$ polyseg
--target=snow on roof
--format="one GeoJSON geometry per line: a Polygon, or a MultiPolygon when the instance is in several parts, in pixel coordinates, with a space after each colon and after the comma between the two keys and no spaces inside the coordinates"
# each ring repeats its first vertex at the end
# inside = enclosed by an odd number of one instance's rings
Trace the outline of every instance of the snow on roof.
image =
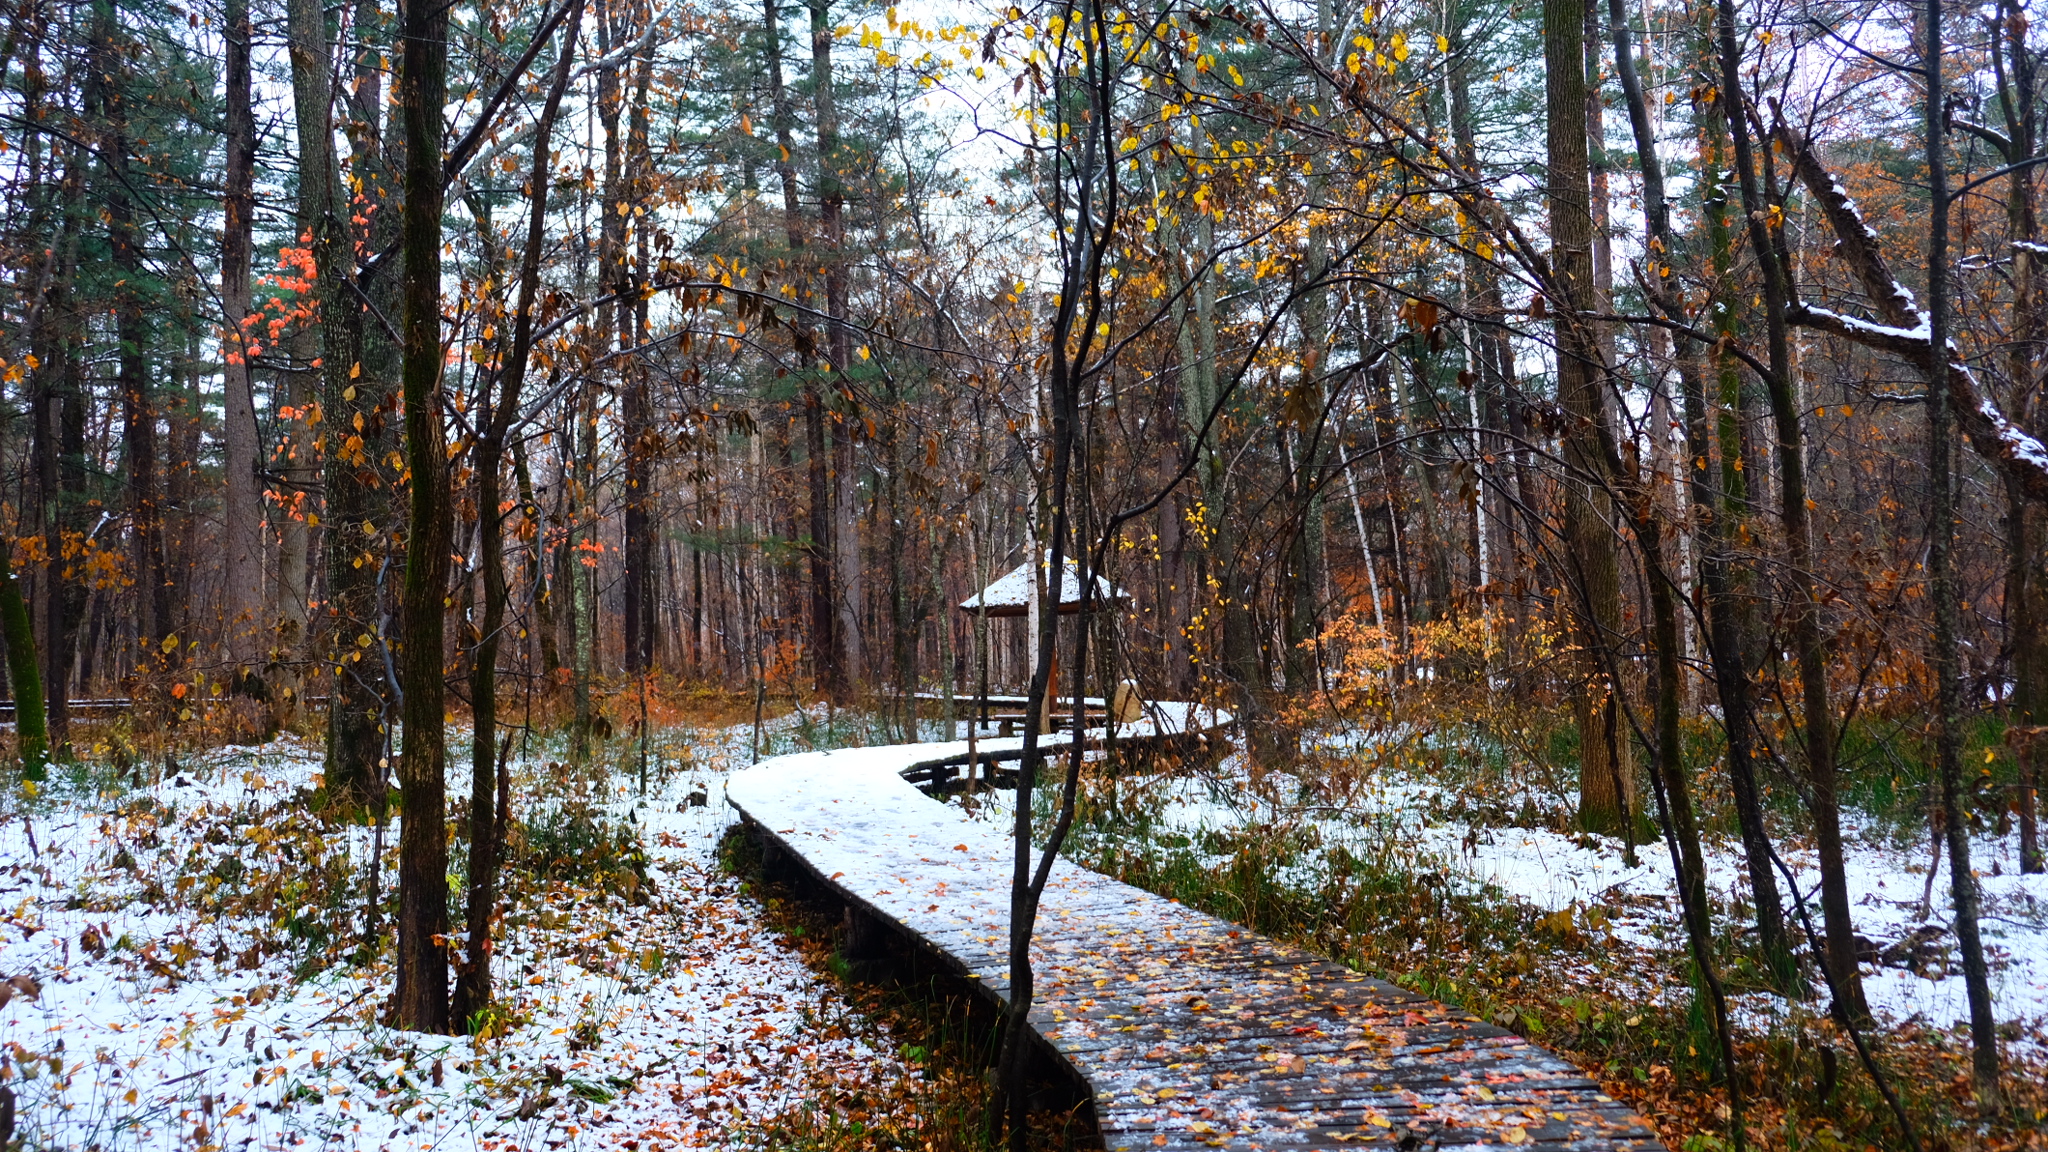
{"type": "MultiPolygon", "coordinates": [[[[1034,583],[1031,566],[1028,561],[994,581],[980,592],[959,604],[960,610],[971,613],[985,612],[992,616],[1012,616],[1025,615],[1034,592],[1034,583]]],[[[1064,613],[1078,612],[1081,598],[1080,567],[1074,559],[1065,558],[1065,573],[1059,597],[1060,610],[1064,613]]],[[[1126,594],[1098,574],[1094,579],[1093,601],[1103,603],[1127,599],[1126,594]]]]}

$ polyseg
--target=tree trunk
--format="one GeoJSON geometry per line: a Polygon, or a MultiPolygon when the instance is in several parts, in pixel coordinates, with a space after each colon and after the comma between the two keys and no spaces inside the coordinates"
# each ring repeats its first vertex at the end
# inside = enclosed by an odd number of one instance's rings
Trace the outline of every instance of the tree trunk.
{"type": "MultiPolygon", "coordinates": [[[[345,223],[332,136],[332,51],[318,0],[288,0],[287,23],[300,162],[301,213],[309,222],[321,320],[322,404],[325,415],[323,491],[326,591],[320,638],[330,680],[324,781],[328,802],[342,813],[383,809],[381,756],[387,712],[385,673],[375,641],[380,632],[378,596],[379,536],[396,526],[375,523],[386,507],[378,492],[379,414],[375,366],[366,371],[365,309],[355,277],[355,230],[345,223]]],[[[358,176],[369,184],[373,154],[360,142],[376,142],[372,128],[355,132],[358,176]]],[[[374,80],[369,105],[357,103],[358,116],[375,107],[374,80]]],[[[356,100],[366,98],[359,82],[356,100]]]]}
{"type": "MultiPolygon", "coordinates": [[[[1756,752],[1752,729],[1746,616],[1729,591],[1730,558],[1723,526],[1728,512],[1716,506],[1706,467],[1710,451],[1704,385],[1698,354],[1687,341],[1676,349],[1688,445],[1687,490],[1702,546],[1701,579],[1709,609],[1708,651],[1722,708],[1727,744],[1727,762],[1743,841],[1761,947],[1779,989],[1790,992],[1798,987],[1798,974],[1785,935],[1782,903],[1775,877],[1755,766],[1756,752]]],[[[1655,253],[1649,266],[1655,306],[1676,321],[1683,317],[1670,261],[1679,250],[1664,192],[1664,179],[1646,99],[1635,67],[1624,0],[1608,0],[1618,76],[1625,96],[1642,169],[1645,227],[1655,253]]]]}
{"type": "MultiPolygon", "coordinates": [[[[2013,805],[2018,817],[2021,872],[2038,874],[2048,868],[2041,847],[2037,788],[2041,763],[2048,750],[2039,730],[2048,724],[2048,565],[2042,560],[2042,522],[2048,513],[2029,499],[2018,483],[2008,477],[2008,560],[2005,605],[2014,681],[2011,715],[2019,774],[2013,805]]],[[[2048,331],[2048,287],[2040,254],[2033,172],[2015,169],[2007,180],[2007,213],[2012,242],[2013,319],[2008,355],[2008,412],[2024,427],[2037,427],[2036,369],[2048,331]]],[[[2003,157],[2010,165],[2034,157],[2038,133],[2037,68],[2026,43],[2024,5],[2017,0],[2001,0],[1992,30],[1992,60],[2008,145],[2003,157]]]]}
{"type": "MultiPolygon", "coordinates": [[[[642,678],[651,671],[655,655],[657,575],[653,506],[655,501],[654,466],[661,440],[652,425],[647,366],[637,357],[627,359],[621,384],[622,450],[625,456],[622,590],[626,671],[642,678]]],[[[629,116],[626,160],[631,203],[651,205],[655,176],[648,138],[653,42],[648,40],[641,52],[629,116]]],[[[639,258],[630,273],[621,277],[631,289],[643,287],[647,278],[650,233],[653,216],[636,217],[635,234],[639,258]]],[[[629,346],[644,345],[647,340],[648,307],[645,291],[632,291],[629,346]]]]}
{"type": "MultiPolygon", "coordinates": [[[[62,176],[54,184],[47,207],[59,222],[46,257],[46,271],[29,341],[39,363],[33,370],[33,462],[39,493],[42,542],[40,677],[45,690],[47,727],[53,756],[70,758],[68,698],[78,627],[91,583],[65,553],[66,534],[82,532],[85,500],[85,399],[81,384],[77,351],[82,343],[72,299],[82,212],[79,194],[86,165],[82,151],[51,141],[47,163],[54,169],[61,153],[67,156],[62,176]]],[[[25,72],[25,100],[33,116],[42,105],[41,69],[25,72]]],[[[40,22],[30,29],[40,42],[40,22]]]]}
{"type": "MultiPolygon", "coordinates": [[[[1606,143],[1604,86],[1601,79],[1603,37],[1600,33],[1599,0],[1584,0],[1585,106],[1588,147],[1589,207],[1591,222],[1592,292],[1593,310],[1603,314],[1613,312],[1613,272],[1610,179],[1612,165],[1606,143]]],[[[1595,322],[1590,325],[1604,365],[1613,370],[1619,364],[1613,324],[1595,322]]]]}
{"type": "Polygon", "coordinates": [[[257,660],[262,650],[256,632],[263,622],[262,508],[257,473],[258,435],[248,352],[255,132],[251,90],[250,55],[252,31],[247,0],[228,0],[225,15],[226,64],[225,69],[225,185],[220,278],[223,315],[223,445],[222,524],[224,613],[229,663],[243,669],[257,660]]]}
{"type": "Polygon", "coordinates": [[[393,1015],[396,1026],[418,1032],[448,1031],[448,968],[444,940],[448,932],[443,651],[443,601],[447,591],[451,529],[442,412],[440,301],[443,190],[441,152],[446,91],[448,8],[414,3],[404,10],[399,98],[406,151],[401,255],[404,278],[402,318],[406,461],[410,475],[410,511],[401,612],[400,678],[403,691],[404,744],[400,764],[403,816],[400,845],[397,986],[393,1015]]]}
{"type": "Polygon", "coordinates": [[[1800,412],[1792,379],[1786,323],[1787,286],[1767,222],[1770,216],[1757,173],[1742,98],[1741,60],[1732,0],[1718,0],[1716,21],[1723,111],[1729,128],[1752,252],[1760,268],[1768,326],[1770,376],[1766,381],[1776,436],[1780,499],[1786,542],[1786,582],[1792,603],[1792,629],[1804,716],[1803,749],[1807,764],[1819,861],[1826,940],[1825,960],[1840,1012],[1857,1023],[1870,1017],[1861,985],[1840,828],[1835,723],[1827,672],[1827,655],[1817,590],[1800,412]]]}
{"type": "Polygon", "coordinates": [[[832,50],[834,34],[829,15],[829,0],[809,0],[813,86],[818,152],[820,210],[819,219],[828,324],[827,353],[830,374],[841,389],[845,407],[832,435],[833,487],[832,545],[839,621],[836,634],[844,661],[843,673],[849,686],[858,685],[867,671],[860,620],[864,600],[858,527],[859,485],[856,446],[859,413],[844,379],[851,369],[851,334],[846,325],[847,311],[843,213],[844,201],[832,50]]]}
{"type": "Polygon", "coordinates": [[[565,445],[572,453],[569,463],[573,475],[568,513],[571,519],[567,570],[571,587],[570,617],[572,673],[572,757],[578,765],[588,761],[597,720],[593,690],[597,652],[596,621],[599,551],[597,487],[597,426],[596,387],[586,382],[573,415],[575,426],[574,440],[565,445]]]}
{"type": "MultiPolygon", "coordinates": [[[[844,699],[846,661],[837,625],[830,483],[823,422],[824,411],[815,368],[816,352],[808,320],[800,315],[792,320],[795,350],[803,365],[802,415],[805,441],[807,496],[808,617],[815,689],[829,699],[844,699]]],[[[764,43],[778,156],[775,167],[781,188],[789,273],[802,299],[810,302],[810,279],[805,252],[805,232],[794,163],[793,118],[783,73],[781,14],[776,0],[764,0],[764,43]]],[[[696,572],[693,638],[701,634],[701,551],[692,548],[696,572]]]]}
{"type": "MultiPolygon", "coordinates": [[[[1653,507],[1653,489],[1631,492],[1636,536],[1642,552],[1652,620],[1651,641],[1654,651],[1654,716],[1650,744],[1662,829],[1674,870],[1691,954],[1712,1011],[1722,1070],[1728,1087],[1732,1146],[1738,1152],[1745,1147],[1743,1094],[1725,989],[1715,964],[1712,923],[1700,833],[1691,797],[1690,772],[1684,761],[1681,731],[1681,633],[1678,616],[1679,588],[1666,560],[1663,544],[1664,525],[1653,507]]],[[[1610,449],[1608,462],[1618,475],[1621,461],[1610,449]]]]}
{"type": "MultiPolygon", "coordinates": [[[[1928,358],[1927,402],[1930,503],[1927,566],[1934,621],[1931,659],[1936,679],[1936,757],[1945,817],[1954,913],[1953,931],[1961,952],[1970,1017],[1973,1073],[1979,1109],[1988,1116],[2000,1109],[2000,1062],[1988,974],[1979,923],[1980,894],[1972,864],[1961,762],[1963,731],[1958,595],[1953,568],[1955,505],[1949,356],[1937,353],[1928,358]]],[[[1922,62],[1927,81],[1923,120],[1930,191],[1926,293],[1930,346],[1938,351],[1949,347],[1949,193],[1947,185],[1941,0],[1926,0],[1923,16],[1922,62]]]]}
{"type": "Polygon", "coordinates": [[[520,506],[532,533],[531,546],[524,550],[528,588],[533,600],[534,622],[531,631],[536,635],[540,653],[543,687],[552,686],[561,667],[555,611],[547,560],[548,546],[548,520],[542,516],[535,495],[523,442],[515,439],[510,447],[520,506]]]}
{"type": "Polygon", "coordinates": [[[2041,761],[2048,748],[2042,729],[2048,725],[2048,596],[2038,559],[2042,545],[2042,511],[2008,484],[2008,542],[2005,611],[2012,650],[2014,685],[2010,707],[2011,741],[2019,772],[2013,806],[2018,818],[2020,867],[2023,874],[2045,871],[2039,831],[2038,775],[2041,761]]]}
{"type": "Polygon", "coordinates": [[[539,289],[541,251],[545,245],[552,134],[569,77],[584,7],[579,1],[566,20],[551,86],[537,123],[527,194],[531,202],[526,243],[521,259],[511,342],[496,380],[495,396],[486,391],[475,458],[476,497],[483,610],[471,668],[470,691],[473,725],[465,956],[458,976],[451,1013],[453,1023],[473,1032],[492,999],[491,934],[497,903],[497,882],[504,832],[493,790],[508,770],[496,728],[497,666],[509,597],[504,550],[504,524],[509,512],[499,510],[506,439],[517,424],[525,374],[532,344],[533,316],[539,289]]]}
{"type": "MultiPolygon", "coordinates": [[[[1571,426],[1565,434],[1567,567],[1577,594],[1575,616],[1581,645],[1589,652],[1618,644],[1623,618],[1609,498],[1599,483],[1598,439],[1607,429],[1607,408],[1601,388],[1603,365],[1594,333],[1581,316],[1596,308],[1587,149],[1584,0],[1544,0],[1549,181],[1546,195],[1553,243],[1550,292],[1555,293],[1558,393],[1571,426]]],[[[1619,730],[1616,694],[1621,686],[1609,683],[1597,667],[1589,667],[1573,702],[1581,747],[1580,819],[1589,830],[1626,831],[1634,813],[1627,739],[1619,730]]]]}
{"type": "Polygon", "coordinates": [[[117,387],[120,393],[126,493],[136,594],[137,638],[151,647],[150,658],[157,658],[172,609],[163,566],[155,401],[147,353],[153,338],[143,298],[144,267],[137,244],[126,109],[127,75],[122,46],[115,44],[117,15],[109,0],[95,2],[89,45],[88,110],[99,119],[102,136],[98,150],[106,171],[105,216],[111,262],[117,280],[113,304],[117,350],[117,387]]]}
{"type": "Polygon", "coordinates": [[[12,568],[11,548],[0,543],[0,635],[4,635],[8,673],[14,701],[18,756],[25,780],[42,780],[50,758],[43,688],[32,620],[12,568]]]}

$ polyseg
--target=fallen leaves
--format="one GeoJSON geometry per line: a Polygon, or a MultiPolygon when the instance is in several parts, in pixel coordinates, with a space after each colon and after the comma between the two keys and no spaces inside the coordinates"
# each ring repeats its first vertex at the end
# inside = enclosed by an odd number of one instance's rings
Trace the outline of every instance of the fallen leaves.
{"type": "Polygon", "coordinates": [[[31,975],[19,974],[0,982],[0,1008],[3,1008],[17,996],[27,1000],[36,1000],[41,995],[41,984],[31,975]]]}

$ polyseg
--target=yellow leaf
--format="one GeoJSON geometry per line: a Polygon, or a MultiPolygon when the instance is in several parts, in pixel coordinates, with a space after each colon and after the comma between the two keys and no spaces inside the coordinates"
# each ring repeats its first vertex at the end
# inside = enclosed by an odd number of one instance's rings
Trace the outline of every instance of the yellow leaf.
{"type": "Polygon", "coordinates": [[[1521,1126],[1515,1126],[1503,1134],[1503,1141],[1510,1144],[1520,1144],[1528,1142],[1530,1138],[1526,1129],[1521,1126]]]}
{"type": "Polygon", "coordinates": [[[1450,50],[1450,45],[1448,39],[1440,34],[1435,37],[1439,52],[1448,53],[1450,50]]]}

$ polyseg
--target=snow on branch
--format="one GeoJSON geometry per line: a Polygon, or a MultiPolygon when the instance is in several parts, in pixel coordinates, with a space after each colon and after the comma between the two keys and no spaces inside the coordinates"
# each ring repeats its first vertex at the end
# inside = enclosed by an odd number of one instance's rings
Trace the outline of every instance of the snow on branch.
{"type": "MultiPolygon", "coordinates": [[[[1795,173],[1816,198],[1837,238],[1836,250],[1857,277],[1881,321],[1870,322],[1794,298],[1788,317],[1794,323],[1821,330],[1897,356],[1926,370],[1933,354],[1930,321],[1888,267],[1876,236],[1851,199],[1798,132],[1778,116],[1771,130],[1783,152],[1792,159],[1795,173]]],[[[2004,414],[1950,345],[1946,351],[1951,365],[1950,381],[1958,425],[1974,451],[1990,462],[2033,501],[2048,504],[2048,447],[2004,414]]]]}

